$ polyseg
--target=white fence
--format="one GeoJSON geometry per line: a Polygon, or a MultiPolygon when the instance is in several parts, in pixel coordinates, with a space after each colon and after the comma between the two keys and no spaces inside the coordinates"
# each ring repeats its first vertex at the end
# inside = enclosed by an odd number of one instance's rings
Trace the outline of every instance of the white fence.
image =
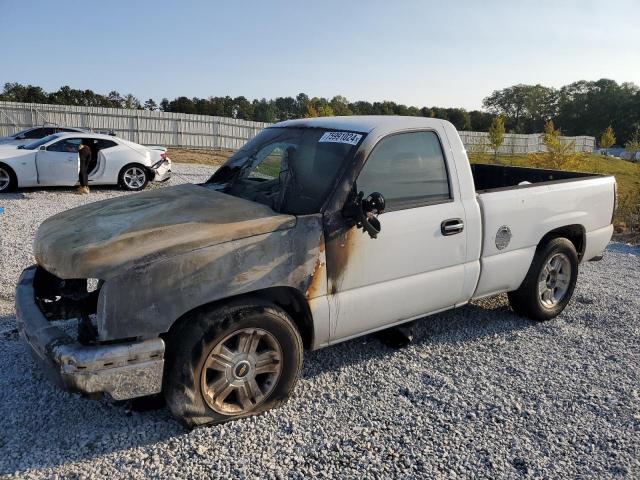
{"type": "MultiPolygon", "coordinates": [[[[523,154],[547,151],[542,139],[542,134],[505,134],[503,143],[498,150],[498,154],[523,154]]],[[[477,132],[461,131],[459,133],[467,151],[470,153],[492,153],[493,149],[490,146],[488,133],[484,132],[477,132]]],[[[596,141],[594,137],[588,136],[578,136],[574,137],[560,137],[562,142],[568,142],[575,141],[575,150],[581,152],[593,152],[596,145],[596,141]]]]}
{"type": "Polygon", "coordinates": [[[222,117],[129,109],[38,104],[30,104],[10,102],[0,102],[0,136],[6,136],[25,128],[46,123],[65,126],[85,128],[96,131],[113,131],[119,137],[142,144],[197,148],[222,148],[237,149],[269,124],[222,117]]]}
{"type": "MultiPolygon", "coordinates": [[[[195,148],[223,148],[236,149],[241,147],[244,143],[270,124],[223,117],[128,109],[5,102],[0,102],[0,136],[6,136],[25,128],[46,123],[74,127],[81,127],[96,131],[113,131],[120,137],[142,144],[195,148]]],[[[545,151],[540,134],[506,134],[503,145],[498,149],[501,154],[529,153],[545,151]]],[[[491,152],[487,133],[461,131],[460,135],[468,152],[491,152]]],[[[591,152],[595,147],[595,137],[579,136],[577,137],[561,137],[567,141],[575,140],[577,151],[591,152]]]]}

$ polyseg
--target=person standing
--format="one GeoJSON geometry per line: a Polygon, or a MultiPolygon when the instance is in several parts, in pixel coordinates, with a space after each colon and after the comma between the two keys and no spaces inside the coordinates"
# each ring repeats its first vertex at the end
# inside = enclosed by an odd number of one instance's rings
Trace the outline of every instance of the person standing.
{"type": "Polygon", "coordinates": [[[88,145],[82,144],[78,150],[80,162],[79,179],[80,185],[77,192],[79,194],[88,194],[90,191],[88,185],[88,167],[91,161],[91,149],[88,145]]]}

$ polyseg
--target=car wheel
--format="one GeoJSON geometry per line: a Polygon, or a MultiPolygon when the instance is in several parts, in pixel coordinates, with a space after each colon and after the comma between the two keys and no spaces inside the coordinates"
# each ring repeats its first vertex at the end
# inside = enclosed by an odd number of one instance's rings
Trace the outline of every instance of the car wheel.
{"type": "Polygon", "coordinates": [[[183,318],[167,339],[167,355],[163,390],[167,404],[174,416],[190,427],[206,424],[218,424],[234,419],[258,414],[275,407],[286,401],[296,384],[302,365],[303,344],[299,332],[286,312],[270,303],[244,301],[215,308],[205,309],[183,318]]]}
{"type": "Polygon", "coordinates": [[[119,177],[119,182],[121,186],[127,190],[134,191],[138,191],[145,188],[149,181],[149,175],[147,170],[144,166],[137,164],[129,164],[122,168],[119,177]]]}
{"type": "Polygon", "coordinates": [[[530,268],[524,281],[518,289],[508,293],[509,302],[515,312],[537,321],[545,321],[554,318],[562,312],[571,299],[576,284],[578,271],[578,257],[573,243],[565,238],[554,238],[536,251],[530,268]]]}
{"type": "Polygon", "coordinates": [[[4,193],[13,191],[17,186],[17,178],[15,174],[12,169],[8,166],[4,164],[0,163],[0,193],[4,193]]]}

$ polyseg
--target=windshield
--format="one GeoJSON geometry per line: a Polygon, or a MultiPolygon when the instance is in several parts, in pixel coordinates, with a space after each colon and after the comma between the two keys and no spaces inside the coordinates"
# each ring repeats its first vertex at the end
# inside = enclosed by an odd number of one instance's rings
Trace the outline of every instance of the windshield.
{"type": "Polygon", "coordinates": [[[20,131],[12,135],[11,136],[11,137],[16,138],[29,132],[35,128],[33,127],[32,127],[20,131]]]}
{"type": "Polygon", "coordinates": [[[34,150],[39,148],[40,146],[58,138],[58,134],[53,134],[26,144],[21,146],[20,148],[31,150],[34,150]]]}
{"type": "Polygon", "coordinates": [[[293,214],[318,213],[343,168],[353,156],[365,134],[356,132],[334,131],[317,128],[272,127],[262,131],[226,162],[207,183],[223,185],[222,190],[226,193],[268,205],[277,212],[293,214]]]}

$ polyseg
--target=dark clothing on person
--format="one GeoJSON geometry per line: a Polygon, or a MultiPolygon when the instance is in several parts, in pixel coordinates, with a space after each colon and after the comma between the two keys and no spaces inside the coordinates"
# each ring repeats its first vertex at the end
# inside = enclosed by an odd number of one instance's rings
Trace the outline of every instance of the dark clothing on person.
{"type": "Polygon", "coordinates": [[[80,160],[80,164],[79,177],[80,186],[84,187],[88,187],[88,167],[91,161],[91,151],[90,147],[86,145],[82,145],[78,151],[80,160]]]}

